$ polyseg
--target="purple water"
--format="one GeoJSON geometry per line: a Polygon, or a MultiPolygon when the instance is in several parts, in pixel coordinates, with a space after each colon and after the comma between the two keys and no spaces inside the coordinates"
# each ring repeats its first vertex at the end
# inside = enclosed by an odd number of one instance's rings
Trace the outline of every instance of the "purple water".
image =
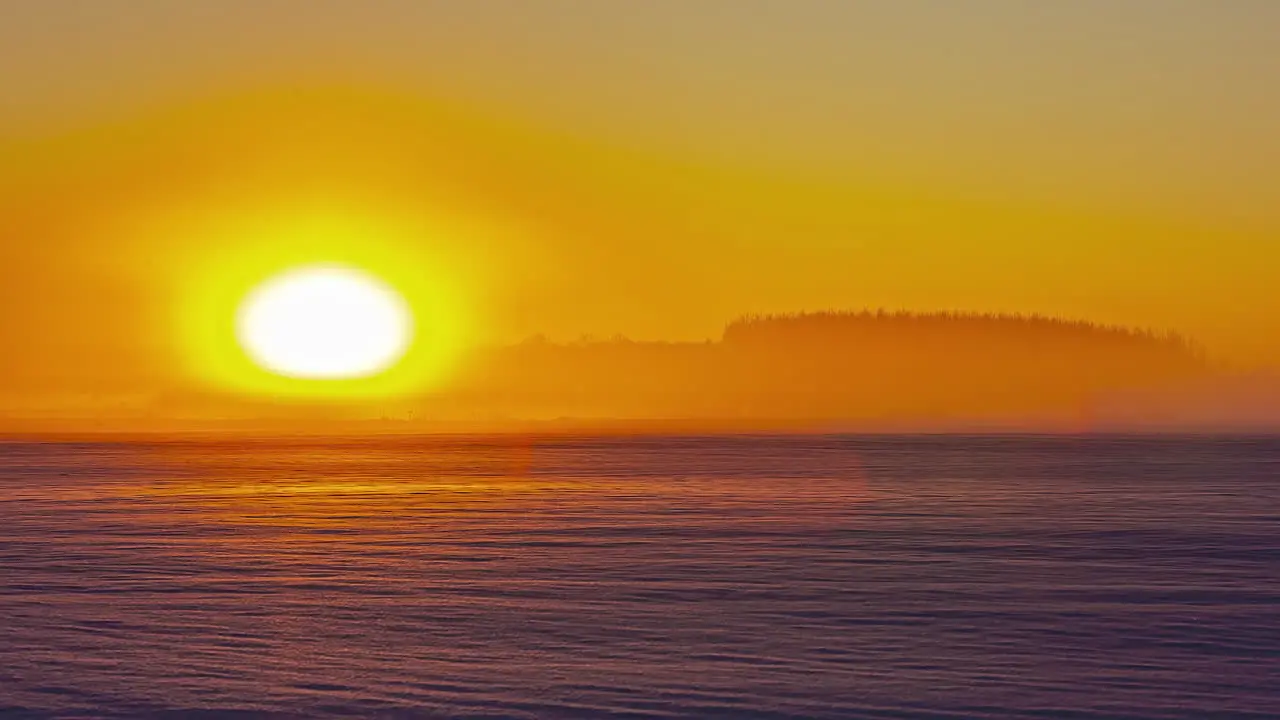
{"type": "Polygon", "coordinates": [[[1280,438],[738,436],[686,438],[437,438],[196,440],[163,442],[0,443],[0,715],[20,717],[180,717],[709,718],[1280,717],[1280,438]]]}

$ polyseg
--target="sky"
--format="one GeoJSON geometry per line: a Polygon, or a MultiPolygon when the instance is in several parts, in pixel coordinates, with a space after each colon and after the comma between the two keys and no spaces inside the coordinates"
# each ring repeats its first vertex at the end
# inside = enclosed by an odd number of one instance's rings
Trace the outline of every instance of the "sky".
{"type": "Polygon", "coordinates": [[[738,313],[865,307],[1038,313],[1182,331],[1236,366],[1280,366],[1280,297],[1272,285],[1280,254],[1280,54],[1273,49],[1280,5],[1269,0],[1083,0],[1053,4],[1012,0],[610,0],[2,0],[0,12],[0,149],[16,160],[0,171],[0,259],[5,262],[4,320],[10,366],[74,364],[67,348],[101,357],[103,367],[146,368],[139,348],[165,345],[163,307],[177,302],[171,288],[198,285],[194,268],[223,250],[206,222],[172,226],[168,238],[122,231],[179,207],[198,206],[202,217],[243,213],[244,198],[289,196],[292,186],[350,193],[442,218],[426,249],[445,278],[464,277],[477,338],[516,339],[538,331],[565,338],[588,334],[688,340],[714,337],[738,313]]]}

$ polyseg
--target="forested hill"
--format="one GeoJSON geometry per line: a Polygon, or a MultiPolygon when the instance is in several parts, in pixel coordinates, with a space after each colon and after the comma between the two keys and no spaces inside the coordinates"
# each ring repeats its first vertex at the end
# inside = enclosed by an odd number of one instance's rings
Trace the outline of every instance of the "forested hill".
{"type": "Polygon", "coordinates": [[[562,344],[538,340],[485,351],[472,361],[454,390],[439,397],[438,409],[474,407],[499,416],[715,418],[894,420],[958,419],[1079,412],[1099,397],[1115,391],[1169,386],[1204,375],[1209,369],[1204,355],[1194,344],[1176,335],[1036,316],[864,311],[742,317],[728,324],[720,340],[701,343],[634,342],[623,338],[562,344]]]}

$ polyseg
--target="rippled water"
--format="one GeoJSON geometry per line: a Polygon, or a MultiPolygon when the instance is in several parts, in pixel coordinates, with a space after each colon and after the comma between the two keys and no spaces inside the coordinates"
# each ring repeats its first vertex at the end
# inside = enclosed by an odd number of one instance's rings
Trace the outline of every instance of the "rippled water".
{"type": "Polygon", "coordinates": [[[1280,439],[1015,438],[794,436],[683,438],[404,438],[330,441],[277,439],[83,444],[0,444],[0,714],[37,717],[287,715],[291,716],[834,718],[871,717],[1278,717],[1280,706],[1280,439]]]}

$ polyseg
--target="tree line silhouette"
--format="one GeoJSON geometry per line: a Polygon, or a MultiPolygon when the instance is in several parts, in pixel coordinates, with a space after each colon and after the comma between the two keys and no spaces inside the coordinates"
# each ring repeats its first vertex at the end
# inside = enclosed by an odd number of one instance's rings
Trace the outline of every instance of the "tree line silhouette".
{"type": "Polygon", "coordinates": [[[450,389],[435,396],[430,404],[437,413],[466,412],[498,417],[661,418],[888,421],[897,422],[957,420],[1083,412],[1099,398],[1118,391],[1173,385],[1208,373],[1209,362],[1200,347],[1180,335],[1036,315],[864,310],[742,316],[728,324],[719,340],[702,342],[639,342],[621,338],[558,343],[537,336],[519,344],[479,351],[450,389]]]}

